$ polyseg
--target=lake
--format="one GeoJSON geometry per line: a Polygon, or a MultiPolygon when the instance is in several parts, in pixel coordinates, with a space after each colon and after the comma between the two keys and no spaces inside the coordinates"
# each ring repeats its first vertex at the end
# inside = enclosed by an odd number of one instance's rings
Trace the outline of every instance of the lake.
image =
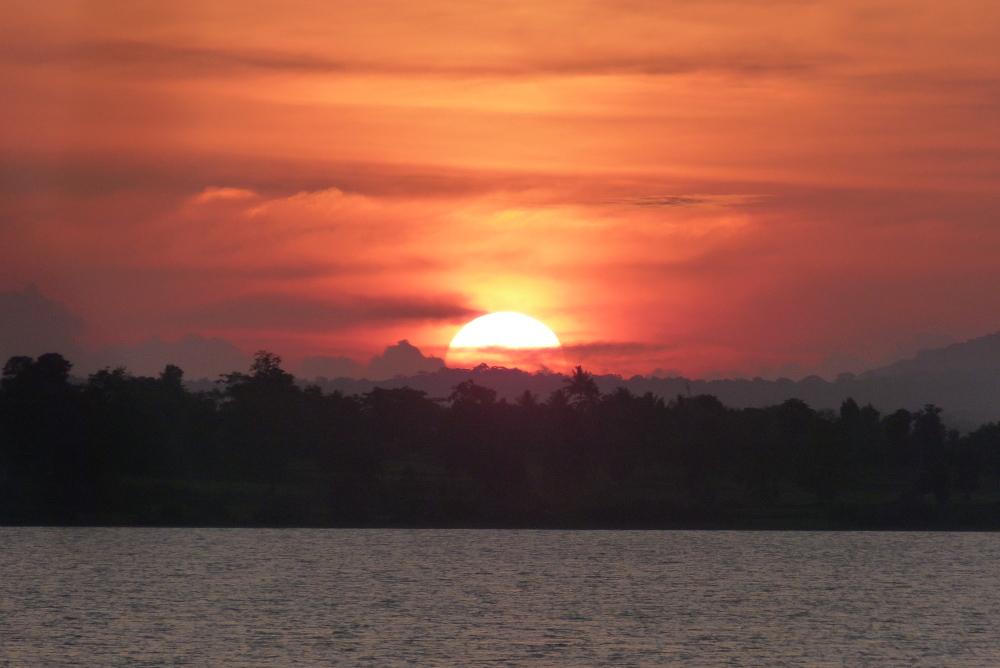
{"type": "Polygon", "coordinates": [[[1000,533],[841,532],[415,530],[45,528],[0,528],[0,666],[574,666],[1000,666],[1000,533]]]}

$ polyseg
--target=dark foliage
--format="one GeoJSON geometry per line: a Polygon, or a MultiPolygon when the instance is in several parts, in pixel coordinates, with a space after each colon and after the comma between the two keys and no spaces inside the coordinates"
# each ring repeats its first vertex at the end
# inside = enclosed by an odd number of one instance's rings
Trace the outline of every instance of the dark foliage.
{"type": "Polygon", "coordinates": [[[768,408],[729,409],[713,396],[638,396],[624,388],[602,395],[592,375],[578,366],[562,387],[543,399],[527,391],[512,403],[471,379],[457,383],[447,398],[434,398],[412,388],[377,388],[356,397],[299,387],[275,354],[260,351],[249,372],[224,375],[213,391],[193,393],[184,388],[182,369],[169,365],[158,378],[134,377],[121,368],[98,371],[82,385],[70,383],[70,363],[57,354],[9,359],[0,382],[0,522],[8,524],[104,524],[149,525],[626,527],[997,528],[1000,524],[1000,426],[991,423],[963,436],[945,427],[938,406],[883,415],[848,398],[838,412],[814,410],[796,398],[768,408]]]}

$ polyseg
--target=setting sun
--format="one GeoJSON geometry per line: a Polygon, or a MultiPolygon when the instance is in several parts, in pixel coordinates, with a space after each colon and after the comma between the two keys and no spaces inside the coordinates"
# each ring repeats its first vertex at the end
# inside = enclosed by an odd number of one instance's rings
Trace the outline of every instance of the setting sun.
{"type": "Polygon", "coordinates": [[[470,368],[482,363],[492,366],[517,367],[526,370],[537,370],[542,368],[557,369],[564,365],[560,341],[548,327],[534,318],[514,312],[497,312],[477,318],[464,326],[453,338],[447,354],[447,366],[462,368],[470,368]]]}

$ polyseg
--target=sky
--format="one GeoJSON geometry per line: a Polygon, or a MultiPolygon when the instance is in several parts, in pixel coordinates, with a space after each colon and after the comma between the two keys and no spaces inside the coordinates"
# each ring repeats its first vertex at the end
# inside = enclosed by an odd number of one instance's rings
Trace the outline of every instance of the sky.
{"type": "Polygon", "coordinates": [[[937,1],[487,1],[112,2],[0,0],[0,291],[24,295],[29,288],[54,304],[79,355],[132,357],[184,341],[244,355],[266,347],[297,368],[310,359],[364,364],[404,339],[428,357],[443,358],[452,336],[473,317],[496,311],[522,312],[547,324],[564,343],[567,361],[598,372],[701,376],[755,374],[790,366],[859,371],[919,341],[963,340],[1000,330],[1000,48],[996,39],[1000,5],[979,0],[937,1]]]}

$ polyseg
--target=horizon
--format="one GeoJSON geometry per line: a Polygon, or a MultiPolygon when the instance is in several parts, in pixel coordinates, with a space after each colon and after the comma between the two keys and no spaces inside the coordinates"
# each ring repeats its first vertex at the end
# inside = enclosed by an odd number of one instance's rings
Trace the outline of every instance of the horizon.
{"type": "MultiPolygon", "coordinates": [[[[173,364],[185,370],[194,369],[187,380],[203,380],[248,368],[255,351],[240,348],[225,338],[189,332],[170,341],[156,334],[134,345],[115,343],[88,349],[81,345],[79,334],[85,327],[83,320],[63,305],[45,298],[34,284],[28,284],[23,291],[0,291],[0,356],[5,360],[18,355],[34,357],[51,351],[64,355],[84,377],[101,369],[122,367],[136,376],[155,376],[167,364],[173,364]]],[[[656,368],[644,373],[624,373],[614,369],[590,367],[584,360],[572,358],[573,347],[563,347],[570,352],[562,366],[525,369],[526,373],[566,374],[577,365],[598,376],[659,379],[678,378],[703,381],[762,379],[768,381],[787,379],[796,382],[814,376],[830,382],[843,374],[856,376],[917,357],[920,353],[966,343],[1000,333],[992,332],[963,342],[925,332],[897,344],[878,359],[864,359],[854,355],[834,354],[811,366],[791,361],[778,368],[763,366],[751,371],[713,369],[699,375],[685,375],[681,370],[656,368]]],[[[407,339],[401,339],[368,358],[316,355],[289,359],[276,350],[289,371],[302,380],[341,378],[377,382],[443,369],[470,370],[480,365],[448,366],[444,358],[425,353],[407,339]]],[[[518,366],[492,363],[487,358],[485,367],[521,370],[518,366]]]]}

